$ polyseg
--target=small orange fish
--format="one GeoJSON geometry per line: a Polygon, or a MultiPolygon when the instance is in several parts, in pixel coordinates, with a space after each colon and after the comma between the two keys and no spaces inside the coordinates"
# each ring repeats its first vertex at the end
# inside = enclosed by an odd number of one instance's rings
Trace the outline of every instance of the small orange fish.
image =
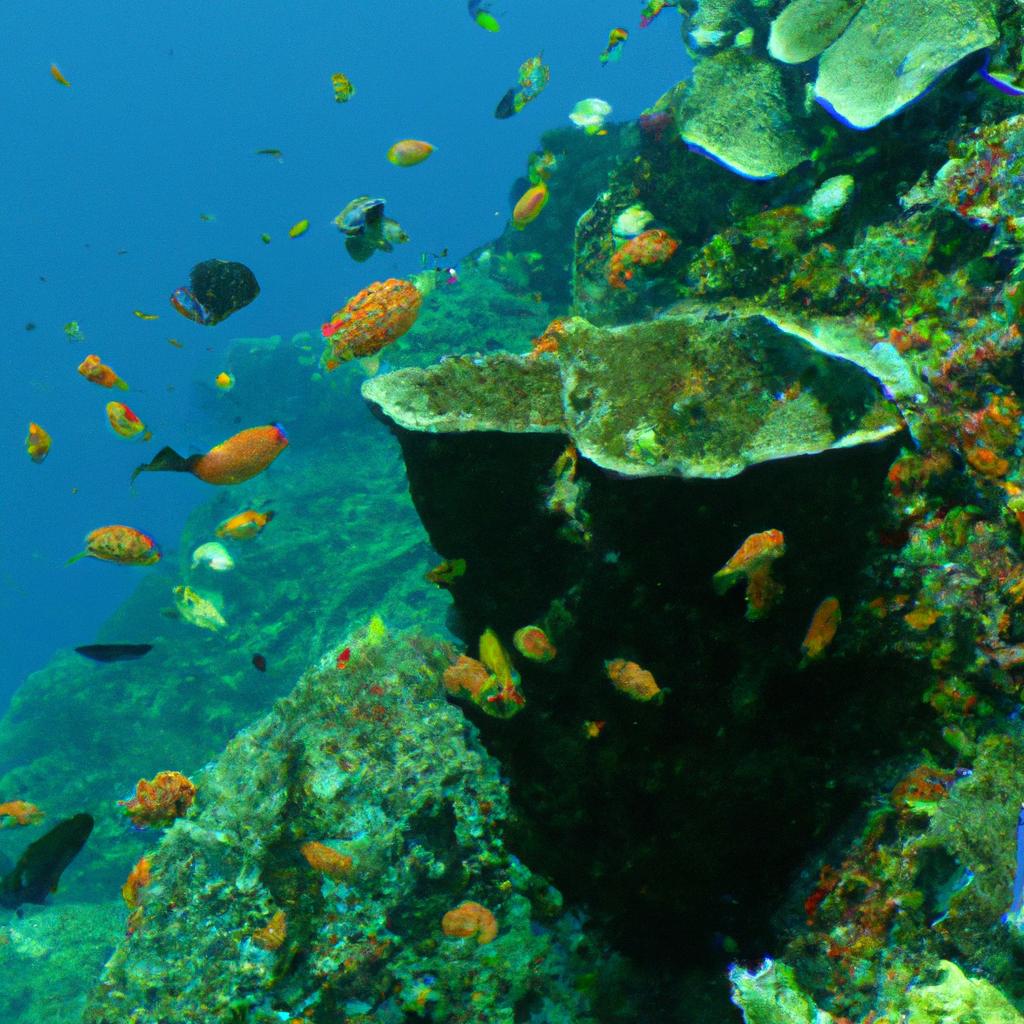
{"type": "Polygon", "coordinates": [[[222,522],[216,529],[216,536],[236,540],[248,540],[258,535],[275,514],[272,510],[263,513],[250,509],[238,514],[222,522]]]}
{"type": "Polygon", "coordinates": [[[70,87],[70,83],[55,64],[51,64],[49,70],[52,78],[59,84],[66,87],[70,87]]]}
{"type": "Polygon", "coordinates": [[[204,482],[215,485],[231,485],[243,482],[265,470],[289,444],[287,435],[281,424],[271,424],[242,431],[203,454],[183,457],[169,447],[162,448],[150,463],[139,465],[130,476],[132,481],[143,471],[189,472],[204,482]]]}
{"type": "Polygon", "coordinates": [[[34,422],[30,422],[25,443],[27,452],[32,461],[38,464],[42,462],[48,454],[51,446],[51,438],[47,431],[34,422]]]}
{"type": "Polygon", "coordinates": [[[387,158],[393,165],[404,167],[413,166],[422,162],[434,151],[435,147],[429,143],[420,140],[406,139],[395,143],[388,151],[387,158]]]}
{"type": "Polygon", "coordinates": [[[184,347],[182,342],[175,338],[168,338],[167,340],[169,344],[179,349],[184,347]]]}
{"type": "Polygon", "coordinates": [[[740,547],[719,571],[715,573],[712,580],[716,592],[720,595],[726,592],[740,580],[745,578],[747,582],[746,596],[747,608],[746,617],[752,621],[762,618],[781,598],[783,590],[782,585],[773,579],[771,573],[773,562],[786,553],[784,534],[775,528],[748,536],[740,547]]]}
{"type": "Polygon", "coordinates": [[[336,667],[338,670],[342,670],[346,668],[349,662],[351,655],[351,650],[349,647],[345,647],[342,652],[338,655],[336,662],[336,667]]]}
{"type": "Polygon", "coordinates": [[[520,198],[513,209],[512,220],[513,227],[518,230],[522,230],[537,217],[547,203],[549,195],[547,185],[542,182],[527,190],[520,198]]]}
{"type": "Polygon", "coordinates": [[[828,597],[819,604],[814,613],[801,646],[802,656],[801,667],[822,657],[834,638],[841,622],[841,610],[839,600],[834,597],[828,597]]]}
{"type": "Polygon", "coordinates": [[[606,674],[616,689],[633,700],[641,702],[655,701],[660,703],[668,691],[659,687],[652,673],[642,668],[635,662],[619,659],[605,661],[606,674]]]}
{"type": "Polygon", "coordinates": [[[16,800],[0,804],[0,819],[11,819],[0,822],[0,828],[10,825],[21,826],[27,826],[39,823],[44,816],[43,812],[33,804],[24,801],[16,800]]]}
{"type": "Polygon", "coordinates": [[[99,356],[91,354],[78,366],[78,372],[89,381],[106,388],[116,387],[122,390],[128,390],[128,384],[122,379],[108,366],[102,363],[99,356]]]}
{"type": "Polygon", "coordinates": [[[160,549],[152,538],[138,530],[131,527],[120,525],[112,525],[99,528],[93,531],[86,537],[86,549],[69,559],[66,564],[71,564],[85,557],[91,557],[120,564],[149,566],[158,562],[161,557],[160,549]]]}
{"type": "Polygon", "coordinates": [[[234,376],[222,370],[215,378],[214,383],[218,389],[224,391],[229,391],[234,387],[235,381],[234,376]]]}

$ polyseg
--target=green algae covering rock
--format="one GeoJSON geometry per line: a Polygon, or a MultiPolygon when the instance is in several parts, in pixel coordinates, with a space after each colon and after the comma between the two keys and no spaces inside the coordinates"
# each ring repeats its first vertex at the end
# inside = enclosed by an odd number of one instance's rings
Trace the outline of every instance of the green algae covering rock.
{"type": "Polygon", "coordinates": [[[983,978],[970,978],[954,963],[944,960],[939,963],[943,975],[937,984],[916,986],[909,991],[910,1013],[906,1018],[907,1024],[943,1024],[954,1021],[958,1024],[1024,1024],[1024,1018],[998,989],[983,978]]]}
{"type": "Polygon", "coordinates": [[[864,0],[793,0],[771,24],[768,46],[770,55],[785,63],[800,63],[813,59],[839,38],[853,17],[864,4],[864,0]]]}
{"type": "Polygon", "coordinates": [[[815,89],[819,101],[842,121],[859,129],[871,128],[922,95],[943,73],[968,55],[994,43],[999,37],[995,0],[868,0],[838,39],[821,56],[815,89]]]}
{"type": "Polygon", "coordinates": [[[814,1003],[799,987],[792,968],[767,958],[757,971],[748,971],[738,965],[733,967],[729,975],[732,986],[732,1001],[743,1010],[745,1024],[832,1024],[834,1018],[828,1013],[817,1008],[814,1003]]]}
{"type": "Polygon", "coordinates": [[[448,360],[427,370],[406,369],[365,382],[362,394],[400,427],[429,432],[501,431],[514,433],[563,432],[571,437],[582,455],[601,467],[632,476],[729,477],[754,464],[877,440],[902,430],[902,420],[873,380],[850,361],[821,354],[760,316],[696,307],[684,314],[616,328],[599,328],[578,317],[565,322],[557,360],[500,355],[475,359],[448,360]]]}
{"type": "Polygon", "coordinates": [[[149,857],[150,883],[138,891],[129,934],[112,957],[85,1013],[87,1024],[237,1021],[270,1024],[297,1018],[313,1023],[396,1024],[409,1020],[487,1024],[518,1019],[526,1002],[539,1019],[591,1021],[585,998],[572,982],[576,974],[569,943],[579,932],[560,915],[560,895],[506,851],[502,836],[509,801],[496,764],[488,757],[460,711],[446,702],[441,677],[451,652],[420,635],[393,641],[378,620],[348,640],[352,654],[343,672],[332,659],[307,673],[264,719],[239,735],[200,780],[201,808],[177,822],[149,857]]]}
{"type": "Polygon", "coordinates": [[[444,432],[494,430],[517,433],[540,432],[557,432],[564,429],[557,366],[548,361],[531,360],[506,354],[497,354],[486,358],[467,356],[447,359],[427,369],[409,368],[367,380],[361,389],[364,398],[383,409],[392,420],[406,429],[444,432]],[[501,380],[501,387],[493,387],[496,380],[501,380]]]}
{"type": "Polygon", "coordinates": [[[785,174],[810,156],[811,147],[798,126],[799,110],[794,98],[788,92],[779,67],[757,55],[740,50],[727,50],[699,61],[694,68],[693,88],[680,94],[676,109],[677,128],[683,140],[736,173],[752,179],[769,179],[785,174]]]}

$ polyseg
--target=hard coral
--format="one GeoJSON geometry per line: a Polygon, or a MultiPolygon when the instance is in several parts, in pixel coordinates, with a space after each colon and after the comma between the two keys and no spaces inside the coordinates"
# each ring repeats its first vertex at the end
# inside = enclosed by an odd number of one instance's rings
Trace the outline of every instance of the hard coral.
{"type": "Polygon", "coordinates": [[[176,771],[164,771],[159,773],[150,781],[141,778],[137,783],[135,796],[130,801],[119,801],[136,827],[152,826],[161,827],[170,825],[175,819],[184,815],[192,804],[197,788],[188,778],[176,771]]]}
{"type": "Polygon", "coordinates": [[[660,266],[670,259],[678,247],[678,243],[662,229],[651,229],[641,233],[625,242],[616,251],[609,262],[607,277],[608,284],[613,288],[624,289],[633,277],[635,268],[642,267],[660,266]]]}
{"type": "Polygon", "coordinates": [[[442,929],[445,935],[452,937],[467,938],[475,936],[479,945],[487,944],[495,939],[499,930],[498,922],[489,910],[477,902],[467,901],[446,913],[442,920],[442,929]]]}
{"type": "Polygon", "coordinates": [[[410,281],[392,278],[380,282],[375,282],[358,293],[320,329],[328,344],[323,365],[331,371],[343,361],[372,355],[399,338],[411,328],[417,319],[422,299],[420,292],[410,281]]]}

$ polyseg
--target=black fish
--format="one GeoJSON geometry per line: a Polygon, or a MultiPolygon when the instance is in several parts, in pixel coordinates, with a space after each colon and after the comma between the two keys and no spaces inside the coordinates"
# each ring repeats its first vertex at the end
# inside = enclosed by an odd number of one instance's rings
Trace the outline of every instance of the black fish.
{"type": "Polygon", "coordinates": [[[25,849],[14,868],[0,880],[0,906],[15,910],[25,902],[43,904],[48,893],[55,892],[62,873],[81,850],[93,829],[94,820],[91,815],[80,813],[59,823],[25,849]]]}
{"type": "Polygon", "coordinates": [[[102,662],[111,662],[141,658],[153,648],[151,644],[93,644],[76,647],[75,651],[87,658],[102,662]]]}
{"type": "Polygon", "coordinates": [[[516,114],[515,99],[517,91],[516,87],[511,87],[504,95],[497,106],[494,115],[496,119],[506,119],[516,114]]]}
{"type": "Polygon", "coordinates": [[[267,667],[267,659],[262,654],[258,653],[252,656],[252,664],[255,669],[261,672],[265,672],[267,667]]]}

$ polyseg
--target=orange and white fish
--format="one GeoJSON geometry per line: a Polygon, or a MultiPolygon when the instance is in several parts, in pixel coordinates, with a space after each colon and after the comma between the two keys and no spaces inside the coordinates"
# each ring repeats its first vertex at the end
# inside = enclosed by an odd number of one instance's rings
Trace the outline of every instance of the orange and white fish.
{"type": "Polygon", "coordinates": [[[91,354],[78,366],[78,372],[89,381],[106,388],[118,388],[122,390],[128,390],[128,384],[122,379],[108,366],[102,363],[99,356],[91,354]]]}
{"type": "Polygon", "coordinates": [[[288,437],[283,427],[277,423],[241,431],[204,454],[183,457],[170,447],[162,448],[152,461],[136,468],[131,475],[132,482],[143,471],[188,472],[204,482],[215,485],[231,485],[243,482],[264,471],[288,445],[288,437]]]}
{"type": "Polygon", "coordinates": [[[252,509],[248,509],[222,522],[216,529],[216,536],[236,540],[246,540],[251,539],[258,535],[266,525],[275,515],[274,511],[260,512],[252,509]]]}
{"type": "Polygon", "coordinates": [[[85,549],[67,561],[68,565],[86,557],[90,557],[119,564],[148,566],[160,561],[161,552],[153,538],[134,528],[121,525],[110,525],[93,530],[87,537],[85,549]]]}
{"type": "Polygon", "coordinates": [[[133,439],[141,436],[143,440],[149,440],[152,436],[138,416],[128,407],[122,403],[115,401],[111,401],[106,406],[106,414],[112,430],[120,437],[127,439],[133,439]]]}
{"type": "Polygon", "coordinates": [[[25,443],[27,452],[32,461],[38,464],[42,462],[48,454],[52,443],[51,437],[47,431],[35,422],[30,422],[25,443]]]}

